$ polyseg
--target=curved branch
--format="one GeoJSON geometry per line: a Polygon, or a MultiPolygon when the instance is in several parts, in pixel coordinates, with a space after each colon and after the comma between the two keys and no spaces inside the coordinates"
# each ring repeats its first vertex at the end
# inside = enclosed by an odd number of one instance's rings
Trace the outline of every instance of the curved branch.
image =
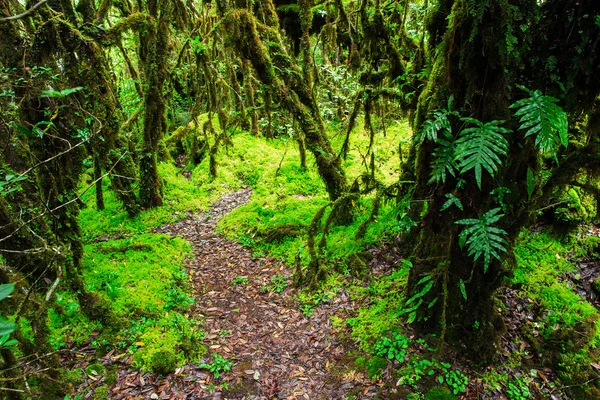
{"type": "Polygon", "coordinates": [[[31,15],[39,8],[47,2],[47,0],[42,0],[26,11],[20,14],[13,16],[2,18],[0,18],[0,23],[7,22],[24,18],[31,15]]]}

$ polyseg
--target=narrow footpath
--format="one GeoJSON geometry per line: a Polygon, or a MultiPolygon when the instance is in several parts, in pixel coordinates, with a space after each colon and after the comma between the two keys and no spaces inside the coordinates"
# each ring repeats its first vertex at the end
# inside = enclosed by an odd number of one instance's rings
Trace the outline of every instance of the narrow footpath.
{"type": "MultiPolygon", "coordinates": [[[[251,193],[249,188],[226,195],[205,214],[190,217],[182,221],[157,228],[155,232],[184,237],[193,245],[194,253],[187,266],[196,296],[196,305],[191,308],[203,322],[206,335],[204,343],[209,351],[204,361],[212,362],[212,352],[234,362],[233,368],[216,379],[207,371],[190,364],[178,369],[174,374],[163,377],[119,367],[119,376],[111,391],[115,399],[341,399],[350,393],[358,394],[360,398],[374,398],[380,387],[365,385],[354,377],[345,375],[348,361],[347,352],[353,347],[352,343],[341,344],[333,333],[328,307],[321,307],[309,319],[301,313],[295,299],[296,290],[291,287],[291,270],[281,262],[269,257],[254,257],[248,249],[216,233],[215,229],[220,218],[249,200],[251,193]],[[268,289],[273,276],[280,276],[278,287],[283,289],[279,294],[274,286],[268,289]],[[247,283],[231,284],[237,277],[247,283]]],[[[352,307],[346,295],[336,302],[335,307],[352,307]]]]}

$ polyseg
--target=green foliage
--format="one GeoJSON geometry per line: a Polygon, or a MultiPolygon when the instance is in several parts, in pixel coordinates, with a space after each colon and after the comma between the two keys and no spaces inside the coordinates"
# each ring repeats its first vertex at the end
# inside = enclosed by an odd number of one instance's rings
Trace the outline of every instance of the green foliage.
{"type": "Polygon", "coordinates": [[[430,176],[429,183],[436,183],[445,182],[448,173],[455,177],[455,172],[458,168],[455,155],[456,149],[456,140],[450,131],[444,129],[442,132],[443,137],[439,137],[437,140],[437,146],[433,154],[433,160],[431,164],[432,170],[430,176]]]}
{"type": "MultiPolygon", "coordinates": [[[[433,288],[434,282],[430,276],[426,275],[417,282],[415,292],[412,297],[407,300],[404,304],[404,308],[399,311],[398,315],[408,314],[408,323],[414,322],[417,316],[417,309],[423,305],[424,301],[424,296],[433,288]]],[[[437,302],[437,298],[435,298],[426,306],[430,308],[437,302]]]]}
{"type": "Polygon", "coordinates": [[[445,382],[452,390],[455,395],[459,393],[465,392],[469,381],[467,376],[457,370],[449,370],[444,376],[440,376],[438,380],[441,383],[445,382]]]}
{"type": "Polygon", "coordinates": [[[431,376],[435,375],[438,364],[434,360],[422,359],[417,359],[411,361],[407,366],[401,369],[398,373],[400,376],[397,385],[407,385],[417,389],[418,383],[426,376],[431,376]]]}
{"type": "Polygon", "coordinates": [[[5,196],[11,193],[21,190],[21,188],[18,183],[27,179],[26,176],[17,176],[13,174],[5,174],[5,180],[0,180],[0,195],[5,196]]]}
{"type": "Polygon", "coordinates": [[[528,386],[524,381],[524,380],[517,376],[512,380],[513,381],[508,382],[506,393],[507,397],[511,400],[526,400],[531,398],[531,393],[528,386]]]}
{"type": "Polygon", "coordinates": [[[440,211],[444,211],[454,205],[455,206],[462,211],[463,210],[463,206],[460,200],[456,196],[451,193],[447,193],[445,196],[448,200],[443,204],[440,210],[440,211]]]}
{"type": "Polygon", "coordinates": [[[5,348],[5,349],[16,350],[16,346],[18,343],[18,341],[13,339],[9,341],[10,334],[8,333],[0,337],[0,349],[5,348]]]}
{"type": "Polygon", "coordinates": [[[282,293],[283,291],[287,286],[287,278],[281,274],[278,274],[270,278],[270,284],[265,287],[266,290],[269,291],[277,293],[282,293]]]}
{"type": "Polygon", "coordinates": [[[212,373],[217,380],[220,377],[221,373],[230,371],[234,363],[231,361],[227,360],[217,353],[212,353],[213,362],[209,364],[205,363],[199,364],[199,368],[206,369],[212,373]]]}
{"type": "Polygon", "coordinates": [[[234,286],[241,284],[242,285],[247,285],[248,283],[248,278],[244,276],[237,276],[231,281],[231,285],[234,286]]]}
{"type": "Polygon", "coordinates": [[[507,141],[503,135],[512,132],[508,129],[501,127],[504,121],[491,121],[484,124],[479,120],[471,118],[462,118],[461,120],[476,126],[462,130],[456,143],[456,149],[455,158],[458,162],[458,167],[462,175],[470,170],[474,171],[477,184],[481,190],[481,181],[482,169],[484,169],[493,177],[497,171],[502,162],[500,158],[508,153],[509,146],[507,141]]]}
{"type": "Polygon", "coordinates": [[[454,222],[458,224],[467,226],[459,235],[461,246],[468,245],[468,252],[469,256],[473,256],[476,262],[483,254],[484,272],[487,272],[492,257],[501,260],[501,253],[505,253],[507,242],[502,236],[507,234],[505,230],[492,226],[504,216],[504,214],[500,214],[501,208],[495,208],[482,215],[479,219],[464,219],[454,222]]]}
{"type": "MultiPolygon", "coordinates": [[[[8,321],[1,316],[0,317],[0,336],[4,337],[5,336],[10,335],[16,328],[15,323],[8,321]]],[[[14,284],[0,284],[0,301],[4,300],[7,297],[13,292],[14,288],[14,284]]],[[[5,343],[6,345],[6,340],[5,343]]]]}
{"type": "Polygon", "coordinates": [[[376,355],[380,356],[384,356],[390,360],[396,360],[402,363],[406,355],[406,349],[409,347],[410,341],[407,337],[397,332],[393,332],[391,337],[383,337],[375,344],[374,349],[376,355]]]}
{"type": "Polygon", "coordinates": [[[166,350],[160,350],[153,354],[151,358],[150,367],[154,372],[163,375],[167,375],[176,371],[178,361],[177,357],[172,351],[166,350]]]}
{"type": "Polygon", "coordinates": [[[438,138],[438,133],[441,132],[446,136],[452,136],[452,130],[450,122],[448,118],[449,112],[446,110],[435,110],[433,113],[433,119],[429,119],[424,122],[418,140],[421,141],[425,140],[425,139],[437,142],[438,138]]]}
{"type": "Polygon", "coordinates": [[[447,388],[443,387],[435,387],[430,389],[427,393],[425,397],[425,400],[456,400],[456,398],[447,388]]]}
{"type": "Polygon", "coordinates": [[[445,137],[452,137],[452,129],[450,121],[447,117],[452,116],[458,116],[458,112],[452,111],[453,95],[448,98],[447,109],[441,109],[433,111],[433,118],[426,120],[423,124],[416,141],[421,142],[426,139],[437,142],[438,140],[438,133],[442,132],[445,137]]]}
{"type": "Polygon", "coordinates": [[[525,131],[525,137],[534,136],[536,145],[543,153],[551,155],[555,157],[560,145],[568,147],[568,122],[566,113],[556,104],[558,100],[550,96],[545,96],[538,90],[532,91],[524,87],[519,86],[530,95],[530,97],[520,100],[509,106],[512,108],[518,108],[514,115],[520,118],[521,125],[519,129],[525,131]]]}

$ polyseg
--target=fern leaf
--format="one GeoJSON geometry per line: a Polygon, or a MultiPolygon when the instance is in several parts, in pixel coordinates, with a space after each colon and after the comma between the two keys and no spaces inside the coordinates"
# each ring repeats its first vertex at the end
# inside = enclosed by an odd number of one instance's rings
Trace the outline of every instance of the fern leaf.
{"type": "Polygon", "coordinates": [[[476,126],[465,129],[460,132],[456,145],[455,160],[459,163],[458,167],[461,174],[469,171],[474,170],[477,185],[481,190],[481,180],[482,170],[484,169],[493,177],[497,171],[502,162],[500,157],[507,154],[509,147],[508,143],[502,134],[512,132],[508,129],[501,127],[501,124],[505,121],[492,121],[484,124],[479,120],[471,118],[463,118],[462,120],[476,126]]]}
{"type": "Polygon", "coordinates": [[[457,167],[455,160],[455,139],[449,130],[443,132],[444,137],[438,138],[437,143],[438,145],[433,153],[432,170],[428,184],[445,182],[447,174],[448,173],[455,177],[455,171],[457,167]]]}
{"type": "Polygon", "coordinates": [[[493,226],[493,224],[499,221],[505,214],[499,214],[502,208],[496,208],[487,212],[478,219],[465,219],[454,222],[457,224],[466,226],[459,236],[460,241],[468,246],[468,255],[474,257],[475,262],[483,255],[484,273],[487,272],[492,256],[501,261],[501,254],[506,252],[507,241],[502,236],[508,234],[504,230],[493,226]]]}
{"type": "Polygon", "coordinates": [[[520,129],[525,131],[525,137],[535,136],[535,145],[544,153],[549,154],[555,157],[559,146],[562,144],[564,147],[568,147],[568,122],[566,113],[556,104],[559,100],[550,96],[544,96],[539,90],[531,91],[523,87],[520,87],[529,93],[530,97],[517,101],[509,107],[514,108],[518,108],[514,115],[520,118],[520,129]]]}
{"type": "Polygon", "coordinates": [[[440,211],[444,211],[453,205],[454,205],[462,211],[463,210],[463,206],[460,200],[454,195],[450,193],[446,194],[446,196],[447,200],[443,205],[440,210],[440,211]]]}
{"type": "Polygon", "coordinates": [[[423,123],[422,129],[419,137],[420,141],[426,140],[437,141],[438,136],[438,132],[451,132],[451,127],[450,123],[448,119],[448,112],[444,110],[436,110],[433,114],[433,119],[428,120],[423,123]]]}

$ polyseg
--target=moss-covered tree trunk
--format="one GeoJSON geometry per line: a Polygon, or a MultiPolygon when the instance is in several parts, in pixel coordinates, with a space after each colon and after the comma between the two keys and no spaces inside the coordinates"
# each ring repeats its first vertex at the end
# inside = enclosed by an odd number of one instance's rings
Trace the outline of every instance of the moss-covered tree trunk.
{"type": "Polygon", "coordinates": [[[158,149],[159,142],[167,131],[166,112],[165,84],[168,78],[167,63],[169,55],[169,0],[158,0],[148,3],[148,10],[152,21],[140,31],[140,60],[143,66],[145,80],[146,84],[144,100],[144,126],[142,152],[140,159],[140,202],[143,207],[148,208],[162,205],[162,187],[157,165],[158,149]]]}
{"type": "MultiPolygon", "coordinates": [[[[242,59],[249,60],[254,69],[259,80],[268,87],[271,95],[279,100],[284,108],[293,116],[304,135],[306,148],[314,155],[319,174],[323,181],[330,199],[334,201],[340,198],[348,190],[346,177],[339,157],[333,150],[325,131],[318,106],[312,94],[310,83],[303,79],[304,75],[299,67],[280,44],[281,40],[278,32],[272,29],[266,28],[263,33],[272,39],[271,46],[273,53],[273,60],[260,37],[255,16],[247,9],[235,9],[227,16],[225,25],[231,43],[242,59]]],[[[350,216],[348,212],[340,217],[340,222],[348,221],[350,216]]]]}
{"type": "MultiPolygon", "coordinates": [[[[543,47],[554,46],[550,56],[556,57],[578,46],[581,54],[596,54],[591,49],[597,48],[598,38],[589,40],[583,35],[569,44],[566,35],[554,35],[551,29],[543,29],[537,16],[546,10],[551,16],[559,8],[564,15],[566,10],[551,3],[539,4],[533,0],[511,6],[502,0],[488,0],[475,4],[465,0],[439,0],[437,12],[428,25],[430,42],[437,46],[430,49],[431,73],[427,85],[420,95],[414,123],[415,132],[420,133],[424,121],[431,118],[434,110],[447,108],[449,98],[454,98],[452,109],[458,113],[449,117],[454,136],[468,124],[458,116],[475,118],[484,123],[499,119],[510,132],[503,134],[508,144],[508,155],[502,158],[498,171],[493,177],[484,170],[479,187],[471,170],[436,183],[430,180],[437,143],[416,133],[408,166],[408,173],[415,181],[412,212],[415,219],[419,213],[424,213],[423,219],[404,241],[412,250],[414,268],[410,272],[407,289],[408,304],[404,308],[424,331],[442,333],[442,338],[453,344],[461,344],[473,358],[487,362],[493,358],[503,326],[494,306],[494,293],[503,281],[513,261],[512,248],[521,229],[531,221],[535,211],[545,199],[532,193],[527,178],[529,173],[539,171],[545,159],[531,139],[527,139],[509,109],[509,104],[524,96],[514,87],[521,82],[543,88],[546,73],[540,68],[523,70],[522,65],[529,56],[527,48],[537,37],[543,47]],[[492,258],[487,266],[481,259],[474,261],[459,235],[466,227],[456,222],[465,219],[477,219],[496,207],[504,216],[493,227],[505,230],[506,252],[501,255],[502,261],[492,258]],[[442,211],[450,194],[460,200],[462,208],[452,206],[442,211]],[[498,190],[502,190],[505,196],[497,196],[498,190]]],[[[596,150],[570,143],[567,149],[558,154],[558,164],[552,159],[546,167],[554,178],[563,175],[565,170],[572,171],[573,159],[581,159],[577,171],[597,169],[598,155],[585,155],[596,150]]],[[[591,107],[600,85],[588,82],[589,70],[579,69],[572,80],[576,98],[580,100],[586,91],[593,92],[587,97],[591,107]]],[[[574,120],[587,111],[566,93],[562,104],[574,120]]],[[[565,82],[573,70],[565,68],[565,82]]],[[[578,135],[578,129],[571,129],[569,135],[578,135]]],[[[568,9],[583,12],[571,4],[568,9]]],[[[583,58],[578,65],[588,62],[583,58]]]]}
{"type": "MultiPolygon", "coordinates": [[[[432,281],[433,287],[420,299],[424,301],[417,311],[417,325],[427,331],[441,333],[442,339],[452,343],[462,342],[469,349],[470,355],[478,359],[487,359],[494,355],[499,336],[503,330],[503,323],[495,311],[493,295],[507,272],[499,261],[492,260],[486,272],[482,262],[475,262],[460,245],[459,236],[464,226],[455,224],[459,219],[476,218],[495,207],[494,197],[489,194],[500,183],[485,176],[480,190],[471,172],[466,174],[463,190],[457,190],[458,180],[449,175],[444,184],[432,185],[429,180],[436,145],[432,140],[414,144],[413,153],[416,157],[413,173],[415,180],[413,199],[426,200],[427,210],[420,224],[412,232],[414,266],[409,275],[407,298],[417,295],[432,281]],[[454,207],[441,211],[449,193],[454,193],[461,201],[465,210],[454,207]],[[431,281],[421,282],[429,277],[431,281]]],[[[506,71],[508,60],[502,45],[507,28],[512,24],[504,1],[491,0],[478,11],[469,11],[467,1],[455,0],[448,17],[438,21],[447,25],[443,39],[432,52],[432,72],[427,86],[420,96],[414,130],[419,132],[422,124],[434,109],[445,108],[450,95],[454,97],[454,108],[462,114],[485,122],[510,119],[506,71]]],[[[518,163],[513,165],[515,182],[514,194],[521,193],[527,167],[518,163]]],[[[517,225],[503,226],[509,232],[517,233],[525,222],[522,206],[508,210],[512,217],[521,218],[517,225]]],[[[425,202],[413,203],[413,215],[419,214],[425,202]]],[[[450,119],[454,129],[458,131],[463,123],[457,119],[450,119]]],[[[435,41],[439,26],[433,26],[430,32],[435,41]]],[[[448,2],[440,1],[440,10],[444,10],[448,2]]],[[[528,158],[527,153],[517,156],[528,158]]]]}

